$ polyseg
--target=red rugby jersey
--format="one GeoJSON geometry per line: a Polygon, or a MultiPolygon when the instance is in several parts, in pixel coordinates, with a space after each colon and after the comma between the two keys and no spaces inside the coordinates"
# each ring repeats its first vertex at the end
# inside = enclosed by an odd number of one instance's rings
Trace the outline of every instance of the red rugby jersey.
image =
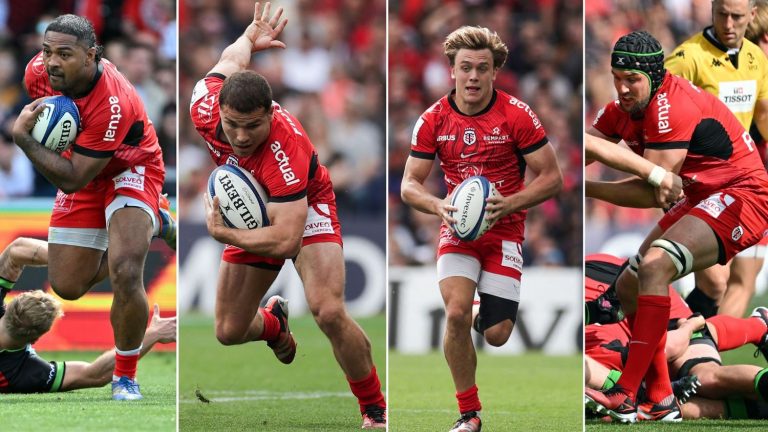
{"type": "Polygon", "coordinates": [[[716,97],[694,85],[685,79],[667,73],[662,85],[652,97],[642,117],[635,119],[621,109],[618,100],[607,104],[598,114],[593,124],[596,129],[608,137],[623,139],[634,152],[642,155],[645,149],[677,149],[686,148],[688,152],[679,173],[683,179],[687,195],[696,197],[709,195],[735,185],[743,186],[749,184],[765,188],[768,186],[768,175],[763,167],[755,144],[730,110],[716,97]]]}
{"type": "Polygon", "coordinates": [[[314,147],[299,121],[273,100],[274,113],[270,133],[265,142],[257,148],[253,154],[245,157],[236,156],[222,129],[219,108],[219,95],[225,76],[214,73],[197,82],[194,89],[190,106],[190,114],[197,131],[206,142],[210,154],[215,163],[220,166],[225,164],[236,165],[249,171],[269,195],[270,202],[286,202],[298,200],[306,196],[309,204],[321,202],[328,203],[336,200],[327,169],[320,164],[314,147]]]}
{"type": "MultiPolygon", "coordinates": [[[[527,104],[500,90],[495,90],[487,108],[471,116],[460,113],[450,94],[442,98],[421,115],[414,128],[411,144],[411,156],[424,159],[439,158],[449,193],[466,178],[480,174],[488,178],[502,195],[508,196],[523,189],[526,165],[523,156],[540,148],[548,142],[544,128],[536,115],[527,104]]],[[[527,212],[523,210],[509,215],[499,220],[496,224],[524,221],[527,212]]]]}
{"type": "MultiPolygon", "coordinates": [[[[153,124],[148,118],[142,101],[132,84],[107,59],[102,59],[99,64],[92,88],[87,95],[74,100],[80,115],[80,129],[74,145],[62,155],[68,158],[72,151],[91,157],[100,158],[111,157],[110,161],[95,179],[106,179],[111,178],[128,168],[139,165],[154,166],[164,172],[164,167],[161,150],[153,124]]],[[[47,72],[43,64],[42,51],[26,65],[24,83],[30,97],[34,99],[41,97],[62,94],[51,88],[47,72]]]]}

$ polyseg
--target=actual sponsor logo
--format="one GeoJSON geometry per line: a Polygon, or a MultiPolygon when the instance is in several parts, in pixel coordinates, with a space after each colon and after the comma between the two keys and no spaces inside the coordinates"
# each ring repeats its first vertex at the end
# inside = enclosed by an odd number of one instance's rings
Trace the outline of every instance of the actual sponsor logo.
{"type": "Polygon", "coordinates": [[[737,241],[741,238],[743,234],[743,230],[741,226],[736,226],[733,230],[731,234],[731,237],[733,241],[737,241]]]}
{"type": "Polygon", "coordinates": [[[511,97],[509,103],[523,110],[528,114],[532,121],[533,125],[535,129],[539,129],[541,127],[541,123],[536,115],[530,108],[527,104],[519,100],[514,97],[511,97]]]}
{"type": "Polygon", "coordinates": [[[278,163],[279,168],[286,185],[291,185],[299,183],[300,179],[295,174],[290,164],[290,159],[282,148],[279,141],[275,141],[270,146],[271,151],[273,152],[274,158],[278,163]]]}
{"type": "Polygon", "coordinates": [[[660,134],[663,134],[671,131],[672,130],[669,122],[669,118],[671,106],[668,98],[666,93],[659,93],[657,96],[657,104],[658,108],[657,112],[658,118],[658,130],[660,134]]]}
{"type": "Polygon", "coordinates": [[[104,136],[103,141],[110,141],[114,142],[117,129],[119,122],[122,117],[121,112],[121,108],[119,104],[119,100],[117,96],[110,96],[108,100],[109,104],[109,111],[111,114],[107,129],[104,136]]]}
{"type": "Polygon", "coordinates": [[[476,143],[476,134],[474,128],[468,128],[464,130],[463,141],[465,145],[470,146],[476,143]]]}

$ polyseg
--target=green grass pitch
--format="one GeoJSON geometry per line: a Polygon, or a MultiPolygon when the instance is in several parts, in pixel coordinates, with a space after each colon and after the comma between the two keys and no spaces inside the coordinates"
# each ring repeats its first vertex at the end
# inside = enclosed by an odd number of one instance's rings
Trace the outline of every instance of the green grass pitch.
{"type": "MultiPolygon", "coordinates": [[[[582,361],[580,355],[551,357],[536,353],[516,356],[494,356],[483,354],[478,355],[477,383],[483,408],[483,432],[504,431],[580,431],[582,427],[581,397],[582,379],[582,361]]],[[[423,355],[404,355],[391,352],[389,358],[390,376],[389,384],[390,418],[390,431],[404,432],[433,431],[447,431],[458,417],[458,409],[450,373],[441,351],[423,355]]]]}
{"type": "MultiPolygon", "coordinates": [[[[176,353],[158,352],[148,354],[139,362],[138,377],[144,400],[132,402],[124,402],[112,401],[110,387],[72,391],[73,392],[20,395],[0,395],[0,412],[2,416],[0,430],[15,431],[25,431],[88,432],[127,431],[168,432],[176,430],[176,353]]],[[[69,360],[92,361],[101,353],[95,352],[44,352],[39,354],[46,360],[65,361],[69,360]]]]}
{"type": "MultiPolygon", "coordinates": [[[[356,399],[351,394],[346,380],[335,360],[328,340],[317,327],[310,315],[291,318],[290,325],[299,345],[295,361],[290,365],[281,364],[263,341],[228,347],[219,344],[215,337],[212,318],[195,315],[185,315],[180,320],[180,383],[179,406],[180,431],[228,431],[255,430],[278,431],[327,431],[356,430],[360,428],[361,419],[356,399]],[[196,389],[212,403],[204,403],[198,400],[195,394],[196,389]]],[[[385,319],[382,315],[373,318],[357,320],[372,341],[374,358],[381,381],[385,384],[385,319]]]]}

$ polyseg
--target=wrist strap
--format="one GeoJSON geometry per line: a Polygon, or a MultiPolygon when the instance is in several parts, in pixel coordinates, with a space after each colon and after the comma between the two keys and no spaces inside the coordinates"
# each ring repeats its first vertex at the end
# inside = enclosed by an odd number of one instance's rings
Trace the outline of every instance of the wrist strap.
{"type": "Polygon", "coordinates": [[[665,169],[657,165],[652,170],[647,180],[649,183],[655,187],[659,187],[667,173],[665,169]]]}

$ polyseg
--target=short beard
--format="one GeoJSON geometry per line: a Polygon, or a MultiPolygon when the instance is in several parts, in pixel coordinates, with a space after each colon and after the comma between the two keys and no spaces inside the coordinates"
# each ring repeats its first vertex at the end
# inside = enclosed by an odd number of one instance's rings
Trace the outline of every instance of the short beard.
{"type": "Polygon", "coordinates": [[[648,107],[650,100],[650,94],[647,98],[635,104],[633,108],[629,112],[630,117],[633,119],[639,119],[644,117],[644,110],[648,107]]]}

